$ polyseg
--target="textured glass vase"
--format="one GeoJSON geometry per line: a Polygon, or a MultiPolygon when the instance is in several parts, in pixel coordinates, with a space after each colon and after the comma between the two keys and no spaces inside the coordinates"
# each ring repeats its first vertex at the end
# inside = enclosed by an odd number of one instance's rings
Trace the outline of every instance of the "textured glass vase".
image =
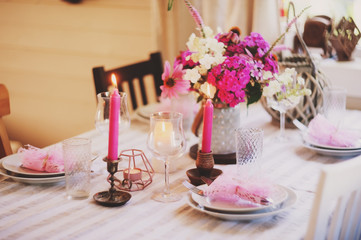
{"type": "MultiPolygon", "coordinates": [[[[232,108],[229,107],[225,108],[220,108],[214,107],[213,120],[212,134],[212,138],[211,147],[213,154],[228,154],[236,152],[235,133],[235,129],[240,127],[241,117],[241,111],[240,104],[232,108]]],[[[201,149],[202,141],[203,123],[202,123],[198,130],[199,141],[198,145],[198,149],[201,149]]]]}

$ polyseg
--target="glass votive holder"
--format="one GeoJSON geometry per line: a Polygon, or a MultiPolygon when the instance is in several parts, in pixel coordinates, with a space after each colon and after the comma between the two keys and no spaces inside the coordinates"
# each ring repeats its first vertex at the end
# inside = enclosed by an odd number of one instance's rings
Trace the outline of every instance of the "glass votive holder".
{"type": "Polygon", "coordinates": [[[339,126],[341,123],[346,110],[346,98],[347,92],[345,88],[339,87],[325,87],[323,93],[323,112],[325,117],[331,122],[337,126],[339,126]]]}
{"type": "Polygon", "coordinates": [[[84,138],[70,138],[62,142],[63,148],[64,168],[65,170],[66,186],[67,199],[85,199],[89,197],[90,191],[91,165],[91,143],[90,139],[84,138]]]}
{"type": "Polygon", "coordinates": [[[258,128],[238,128],[235,130],[236,146],[236,161],[238,174],[242,177],[246,177],[251,176],[256,173],[260,170],[260,162],[262,157],[263,147],[263,137],[264,133],[262,129],[258,128]]]}

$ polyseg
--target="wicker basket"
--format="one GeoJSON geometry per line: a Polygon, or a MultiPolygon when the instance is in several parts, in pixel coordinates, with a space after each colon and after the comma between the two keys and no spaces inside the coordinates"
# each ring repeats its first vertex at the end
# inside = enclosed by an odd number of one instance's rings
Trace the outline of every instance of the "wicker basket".
{"type": "MultiPolygon", "coordinates": [[[[302,76],[305,80],[305,86],[311,90],[312,92],[311,96],[305,96],[296,107],[287,111],[286,114],[285,125],[289,128],[295,128],[292,122],[295,118],[306,125],[319,113],[323,104],[323,89],[329,85],[329,83],[322,72],[316,69],[316,67],[310,55],[307,47],[305,43],[300,35],[296,23],[296,33],[303,48],[305,53],[304,55],[293,55],[290,57],[283,59],[279,62],[281,72],[285,68],[295,68],[298,74],[298,76],[302,76]]],[[[273,109],[268,106],[266,98],[262,97],[261,99],[261,103],[264,108],[272,117],[272,122],[279,124],[280,118],[279,112],[273,109]]],[[[290,9],[293,8],[293,12],[295,16],[294,4],[290,2],[288,14],[290,14],[290,9]]]]}

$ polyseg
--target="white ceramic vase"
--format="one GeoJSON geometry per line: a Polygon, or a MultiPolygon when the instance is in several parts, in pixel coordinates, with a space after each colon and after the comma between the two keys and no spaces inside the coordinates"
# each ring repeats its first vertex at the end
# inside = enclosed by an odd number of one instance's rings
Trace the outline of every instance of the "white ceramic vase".
{"type": "MultiPolygon", "coordinates": [[[[213,119],[212,138],[211,147],[213,154],[228,154],[236,152],[235,133],[235,129],[240,127],[241,119],[241,108],[239,104],[232,108],[228,107],[224,108],[218,108],[214,107],[213,119]]],[[[198,130],[199,141],[198,145],[198,149],[201,149],[202,145],[202,141],[203,123],[202,123],[198,130]]]]}

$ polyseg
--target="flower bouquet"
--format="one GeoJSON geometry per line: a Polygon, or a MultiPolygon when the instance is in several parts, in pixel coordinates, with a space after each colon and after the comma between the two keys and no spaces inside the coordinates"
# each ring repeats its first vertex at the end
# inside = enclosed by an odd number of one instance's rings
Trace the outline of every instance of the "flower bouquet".
{"type": "Polygon", "coordinates": [[[263,89],[278,71],[277,58],[272,52],[269,43],[263,39],[262,35],[254,32],[242,39],[240,30],[235,27],[225,33],[219,33],[215,34],[211,28],[204,25],[202,19],[194,7],[186,0],[185,1],[197,25],[200,32],[200,37],[192,33],[187,43],[187,50],[181,52],[174,62],[172,75],[170,63],[166,61],[162,77],[164,84],[161,88],[163,98],[169,97],[172,98],[190,91],[198,93],[198,102],[205,98],[211,98],[215,106],[234,107],[239,103],[247,101],[247,105],[257,102],[261,98],[263,89]],[[267,75],[267,80],[262,76],[267,75]]]}
{"type": "MultiPolygon", "coordinates": [[[[235,145],[233,137],[234,129],[240,126],[240,103],[245,102],[249,105],[258,101],[262,96],[263,89],[275,78],[278,71],[277,57],[273,52],[276,44],[285,34],[294,22],[290,23],[285,32],[271,46],[259,33],[253,32],[249,35],[242,37],[240,28],[232,27],[228,32],[221,32],[215,33],[210,27],[206,26],[196,9],[186,0],[184,1],[197,25],[199,36],[192,32],[186,44],[187,50],[180,52],[174,62],[172,71],[170,62],[166,61],[162,78],[165,84],[161,87],[162,93],[161,98],[177,98],[181,95],[191,92],[197,95],[198,102],[208,98],[212,99],[214,109],[212,135],[212,150],[214,155],[221,154],[225,155],[233,154],[231,158],[235,158],[235,145]]],[[[202,108],[196,117],[192,126],[192,130],[197,136],[201,134],[200,128],[202,121],[202,108]]]]}

